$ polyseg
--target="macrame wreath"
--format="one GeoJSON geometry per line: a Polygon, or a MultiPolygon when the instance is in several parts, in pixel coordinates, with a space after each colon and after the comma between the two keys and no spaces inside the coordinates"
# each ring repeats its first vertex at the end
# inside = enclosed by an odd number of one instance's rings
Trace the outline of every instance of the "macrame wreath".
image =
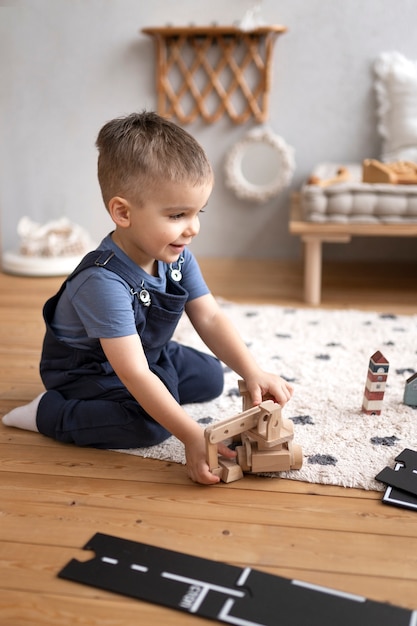
{"type": "Polygon", "coordinates": [[[286,143],[283,138],[277,135],[267,128],[261,127],[250,131],[230,149],[226,157],[225,166],[225,180],[227,187],[234,191],[238,198],[259,203],[263,203],[275,196],[290,183],[295,168],[294,149],[286,143]],[[248,149],[253,143],[264,144],[273,148],[278,158],[278,166],[275,175],[272,180],[265,184],[259,185],[252,183],[245,178],[242,168],[242,161],[248,149]]]}

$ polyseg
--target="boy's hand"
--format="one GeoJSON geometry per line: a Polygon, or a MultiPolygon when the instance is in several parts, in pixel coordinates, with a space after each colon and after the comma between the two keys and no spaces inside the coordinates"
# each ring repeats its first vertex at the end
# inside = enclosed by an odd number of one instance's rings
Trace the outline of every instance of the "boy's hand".
{"type": "MultiPolygon", "coordinates": [[[[188,474],[191,479],[195,482],[207,485],[219,483],[220,478],[211,473],[207,462],[205,441],[203,431],[200,438],[196,438],[189,444],[185,446],[186,461],[188,474]]],[[[225,444],[221,443],[218,446],[218,453],[230,459],[236,458],[236,452],[229,449],[225,444]]]]}
{"type": "Polygon", "coordinates": [[[266,372],[261,371],[257,376],[245,379],[245,381],[254,406],[258,405],[262,402],[262,398],[268,394],[272,396],[276,402],[283,406],[290,400],[294,392],[293,386],[282,378],[280,376],[266,372]]]}

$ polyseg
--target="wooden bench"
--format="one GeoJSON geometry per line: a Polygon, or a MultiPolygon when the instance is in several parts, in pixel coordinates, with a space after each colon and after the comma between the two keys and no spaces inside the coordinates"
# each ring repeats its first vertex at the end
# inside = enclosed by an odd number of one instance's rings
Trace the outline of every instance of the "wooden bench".
{"type": "Polygon", "coordinates": [[[304,299],[306,303],[316,306],[320,304],[321,300],[322,256],[322,243],[349,243],[353,237],[359,236],[372,237],[417,237],[417,223],[413,222],[381,223],[363,223],[347,222],[343,223],[303,221],[297,194],[292,197],[290,216],[289,232],[300,237],[304,247],[304,299]]]}

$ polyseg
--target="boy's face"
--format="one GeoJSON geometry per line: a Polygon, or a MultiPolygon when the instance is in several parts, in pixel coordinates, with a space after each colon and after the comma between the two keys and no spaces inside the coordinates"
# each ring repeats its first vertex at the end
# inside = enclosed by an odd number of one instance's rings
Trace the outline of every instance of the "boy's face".
{"type": "Polygon", "coordinates": [[[150,273],[153,271],[155,260],[171,263],[177,261],[184,249],[198,233],[200,228],[199,215],[207,204],[213,185],[211,180],[204,184],[196,186],[187,183],[161,182],[158,187],[147,192],[140,205],[129,202],[126,209],[126,214],[121,223],[115,220],[117,227],[114,239],[134,262],[150,273]]]}

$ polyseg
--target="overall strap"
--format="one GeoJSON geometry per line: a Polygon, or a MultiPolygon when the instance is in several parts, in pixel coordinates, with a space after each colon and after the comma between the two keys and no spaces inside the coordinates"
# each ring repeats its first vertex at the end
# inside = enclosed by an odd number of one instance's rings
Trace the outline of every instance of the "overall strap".
{"type": "MultiPolygon", "coordinates": [[[[46,320],[47,311],[55,306],[57,301],[64,292],[67,282],[76,276],[85,269],[96,266],[101,267],[114,272],[122,278],[130,285],[133,296],[138,285],[138,281],[133,271],[124,262],[117,258],[114,252],[110,250],[101,251],[95,250],[86,254],[76,268],[66,278],[61,285],[57,293],[46,302],[44,306],[44,316],[46,320]]],[[[133,301],[136,311],[136,297],[133,301]]]]}
{"type": "Polygon", "coordinates": [[[138,278],[134,271],[122,260],[118,258],[112,250],[106,250],[100,251],[96,250],[87,254],[80,263],[68,277],[65,282],[72,279],[82,271],[90,267],[98,266],[99,267],[104,268],[117,274],[129,284],[132,288],[136,289],[138,286],[138,278]]]}

